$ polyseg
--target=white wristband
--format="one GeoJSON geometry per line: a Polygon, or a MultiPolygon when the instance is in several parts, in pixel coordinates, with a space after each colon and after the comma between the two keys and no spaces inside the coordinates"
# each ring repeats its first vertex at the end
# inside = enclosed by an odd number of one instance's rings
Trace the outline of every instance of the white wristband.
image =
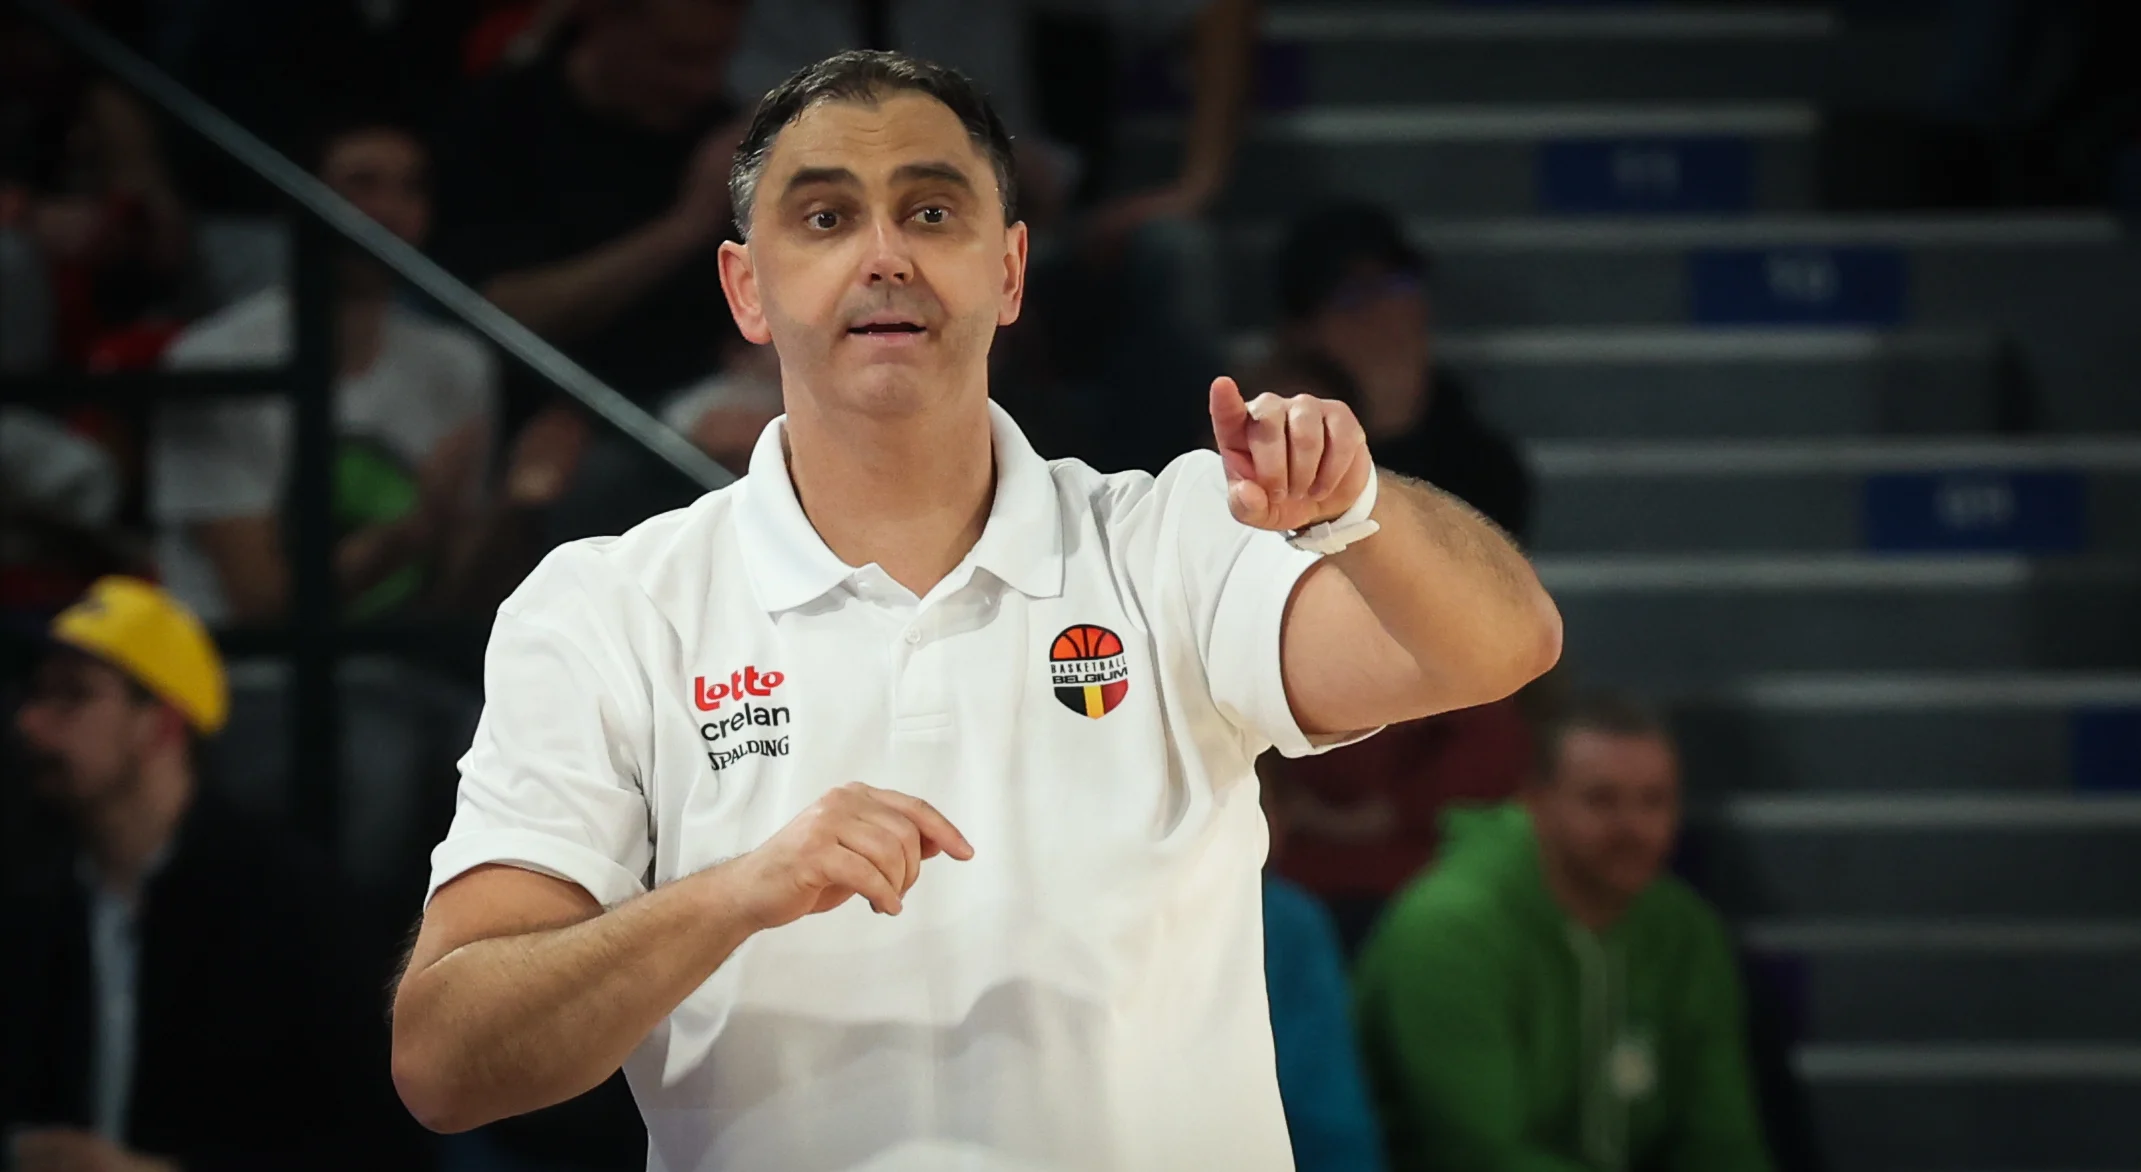
{"type": "Polygon", "coordinates": [[[1378,495],[1379,471],[1372,471],[1366,486],[1350,507],[1337,518],[1288,532],[1286,536],[1289,544],[1298,549],[1323,555],[1335,554],[1350,545],[1379,531],[1379,523],[1370,518],[1378,495]]]}

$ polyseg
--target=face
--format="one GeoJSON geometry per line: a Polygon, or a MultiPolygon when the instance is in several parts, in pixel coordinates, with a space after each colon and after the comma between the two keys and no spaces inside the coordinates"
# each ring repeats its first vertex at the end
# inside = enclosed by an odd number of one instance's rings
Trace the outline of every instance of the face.
{"type": "Polygon", "coordinates": [[[727,64],[735,49],[746,4],[741,0],[616,0],[613,33],[621,67],[647,107],[668,119],[687,117],[721,97],[726,83],[727,64]]]}
{"type": "Polygon", "coordinates": [[[812,107],[779,133],[759,182],[747,245],[725,244],[721,256],[723,282],[736,322],[747,340],[775,345],[790,411],[804,398],[826,408],[883,416],[915,413],[963,396],[985,398],[987,356],[997,328],[1016,320],[1022,300],[1027,238],[1023,224],[1006,227],[992,168],[951,109],[923,94],[899,93],[872,104],[831,102],[812,107]]]}
{"type": "Polygon", "coordinates": [[[50,656],[39,668],[17,716],[17,726],[27,752],[33,785],[46,797],[78,810],[123,795],[137,783],[143,758],[183,734],[175,714],[162,703],[142,699],[118,670],[85,655],[63,651],[50,656]]]}
{"type": "Polygon", "coordinates": [[[1531,792],[1530,803],[1540,841],[1564,863],[1571,877],[1605,897],[1626,901],[1641,893],[1663,870],[1675,840],[1679,818],[1678,762],[1672,747],[1659,736],[1629,736],[1578,727],[1564,736],[1553,776],[1531,792]]]}
{"type": "Polygon", "coordinates": [[[320,168],[321,181],[408,244],[421,245],[428,232],[431,212],[426,153],[422,145],[406,133],[390,128],[371,128],[345,135],[331,143],[320,168]]]}
{"type": "Polygon", "coordinates": [[[1314,344],[1346,366],[1366,395],[1379,398],[1413,392],[1432,359],[1430,307],[1420,275],[1375,262],[1362,262],[1307,325],[1314,344]]]}

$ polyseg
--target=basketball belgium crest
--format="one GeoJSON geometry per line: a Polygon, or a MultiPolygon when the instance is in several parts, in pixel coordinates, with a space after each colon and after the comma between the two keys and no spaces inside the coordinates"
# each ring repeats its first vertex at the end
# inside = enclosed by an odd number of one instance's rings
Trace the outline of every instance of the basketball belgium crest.
{"type": "Polygon", "coordinates": [[[1112,630],[1083,623],[1067,628],[1054,639],[1050,652],[1050,674],[1055,696],[1069,710],[1097,720],[1117,707],[1128,690],[1129,670],[1123,643],[1112,630]]]}

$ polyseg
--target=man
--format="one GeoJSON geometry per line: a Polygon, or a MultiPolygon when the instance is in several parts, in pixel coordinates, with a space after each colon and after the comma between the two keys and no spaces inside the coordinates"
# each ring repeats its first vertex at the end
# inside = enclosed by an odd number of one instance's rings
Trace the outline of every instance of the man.
{"type": "Polygon", "coordinates": [[[1539,778],[1520,804],[1451,814],[1443,858],[1395,903],[1363,952],[1357,975],[1360,1021],[1371,1081],[1377,1085],[1395,1168],[1459,1172],[1618,1172],[1762,1172],[1770,1167],[1757,1120],[1743,1043],[1742,995],[1726,930],[1710,907],[1678,880],[1662,874],[1679,825],[1677,756],[1662,725],[1641,707],[1609,694],[1576,697],[1542,735],[1539,778]]]}
{"type": "Polygon", "coordinates": [[[337,920],[326,875],[289,837],[241,822],[200,791],[198,743],[222,727],[227,707],[223,667],[199,622],[164,592],[136,578],[107,578],[51,625],[52,642],[16,720],[35,790],[59,808],[75,833],[79,864],[17,895],[0,985],[0,1126],[12,1139],[10,1169],[35,1172],[340,1166],[351,1157],[353,1102],[366,1088],[348,1076],[363,1066],[354,1029],[364,1020],[323,934],[337,920]]]}
{"type": "MultiPolygon", "coordinates": [[[[335,559],[338,580],[354,614],[375,614],[411,605],[448,587],[470,549],[496,400],[496,367],[490,352],[464,330],[425,319],[396,303],[393,276],[373,259],[350,248],[339,259],[335,324],[337,454],[335,513],[341,528],[335,559]]],[[[151,447],[151,507],[159,522],[159,558],[171,589],[211,624],[272,624],[289,608],[291,578],[280,515],[291,455],[291,405],[282,398],[250,398],[162,409],[151,447]]],[[[400,238],[421,245],[430,221],[426,149],[413,133],[389,122],[353,118],[320,136],[316,172],[327,185],[400,238]]],[[[294,308],[287,288],[256,294],[187,329],[165,357],[175,370],[283,363],[291,348],[294,308]]]]}
{"type": "MultiPolygon", "coordinates": [[[[503,309],[623,393],[646,405],[713,372],[727,325],[707,313],[721,296],[714,249],[731,228],[726,172],[741,128],[725,95],[727,66],[746,5],[740,0],[589,0],[581,5],[577,30],[557,51],[484,81],[443,137],[439,258],[503,309]]],[[[621,514],[626,525],[672,503],[667,469],[611,436],[595,436],[587,419],[568,404],[516,401],[516,419],[538,411],[508,472],[507,493],[529,509],[566,504],[552,527],[579,537],[621,514]]],[[[520,382],[516,398],[535,399],[542,391],[520,382]]]]}
{"type": "Polygon", "coordinates": [[[1277,286],[1282,316],[1281,345],[1318,350],[1345,368],[1358,388],[1356,407],[1383,467],[1428,481],[1467,502],[1519,539],[1527,535],[1532,495],[1528,473],[1510,441],[1481,422],[1452,375],[1435,367],[1431,308],[1426,291],[1427,259],[1406,240],[1402,227],[1385,209],[1367,204],[1337,204],[1301,217],[1289,227],[1277,261],[1277,286]]]}
{"type": "Polygon", "coordinates": [[[650,1168],[1288,1168],[1262,973],[1259,867],[1266,847],[1251,761],[1271,744],[1297,754],[1382,723],[1508,694],[1558,657],[1559,617],[1526,562],[1474,514],[1430,488],[1374,474],[1356,422],[1344,407],[1311,399],[1242,401],[1231,379],[1209,391],[1220,452],[1187,455],[1158,479],[1041,461],[986,395],[989,341],[1019,313],[1027,236],[1013,217],[1008,137],[981,95],[956,73],[889,53],[839,54],[790,78],[760,102],[731,179],[748,242],[723,246],[724,289],[743,336],[777,348],[787,414],[762,436],[745,480],[617,538],[562,547],[500,611],[486,669],[488,702],[395,1009],[395,1081],[418,1120],[450,1132],[540,1106],[594,1085],[623,1063],[650,1129],[650,1168]]]}

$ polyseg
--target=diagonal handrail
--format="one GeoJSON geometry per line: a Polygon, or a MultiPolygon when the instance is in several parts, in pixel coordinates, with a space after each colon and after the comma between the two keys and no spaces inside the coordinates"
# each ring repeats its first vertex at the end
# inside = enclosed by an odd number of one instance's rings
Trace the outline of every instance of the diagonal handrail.
{"type": "Polygon", "coordinates": [[[376,223],[300,167],[60,0],[15,0],[96,63],[276,187],[296,205],[366,252],[514,357],[707,490],[720,487],[735,479],[731,472],[411,246],[376,223]]]}

